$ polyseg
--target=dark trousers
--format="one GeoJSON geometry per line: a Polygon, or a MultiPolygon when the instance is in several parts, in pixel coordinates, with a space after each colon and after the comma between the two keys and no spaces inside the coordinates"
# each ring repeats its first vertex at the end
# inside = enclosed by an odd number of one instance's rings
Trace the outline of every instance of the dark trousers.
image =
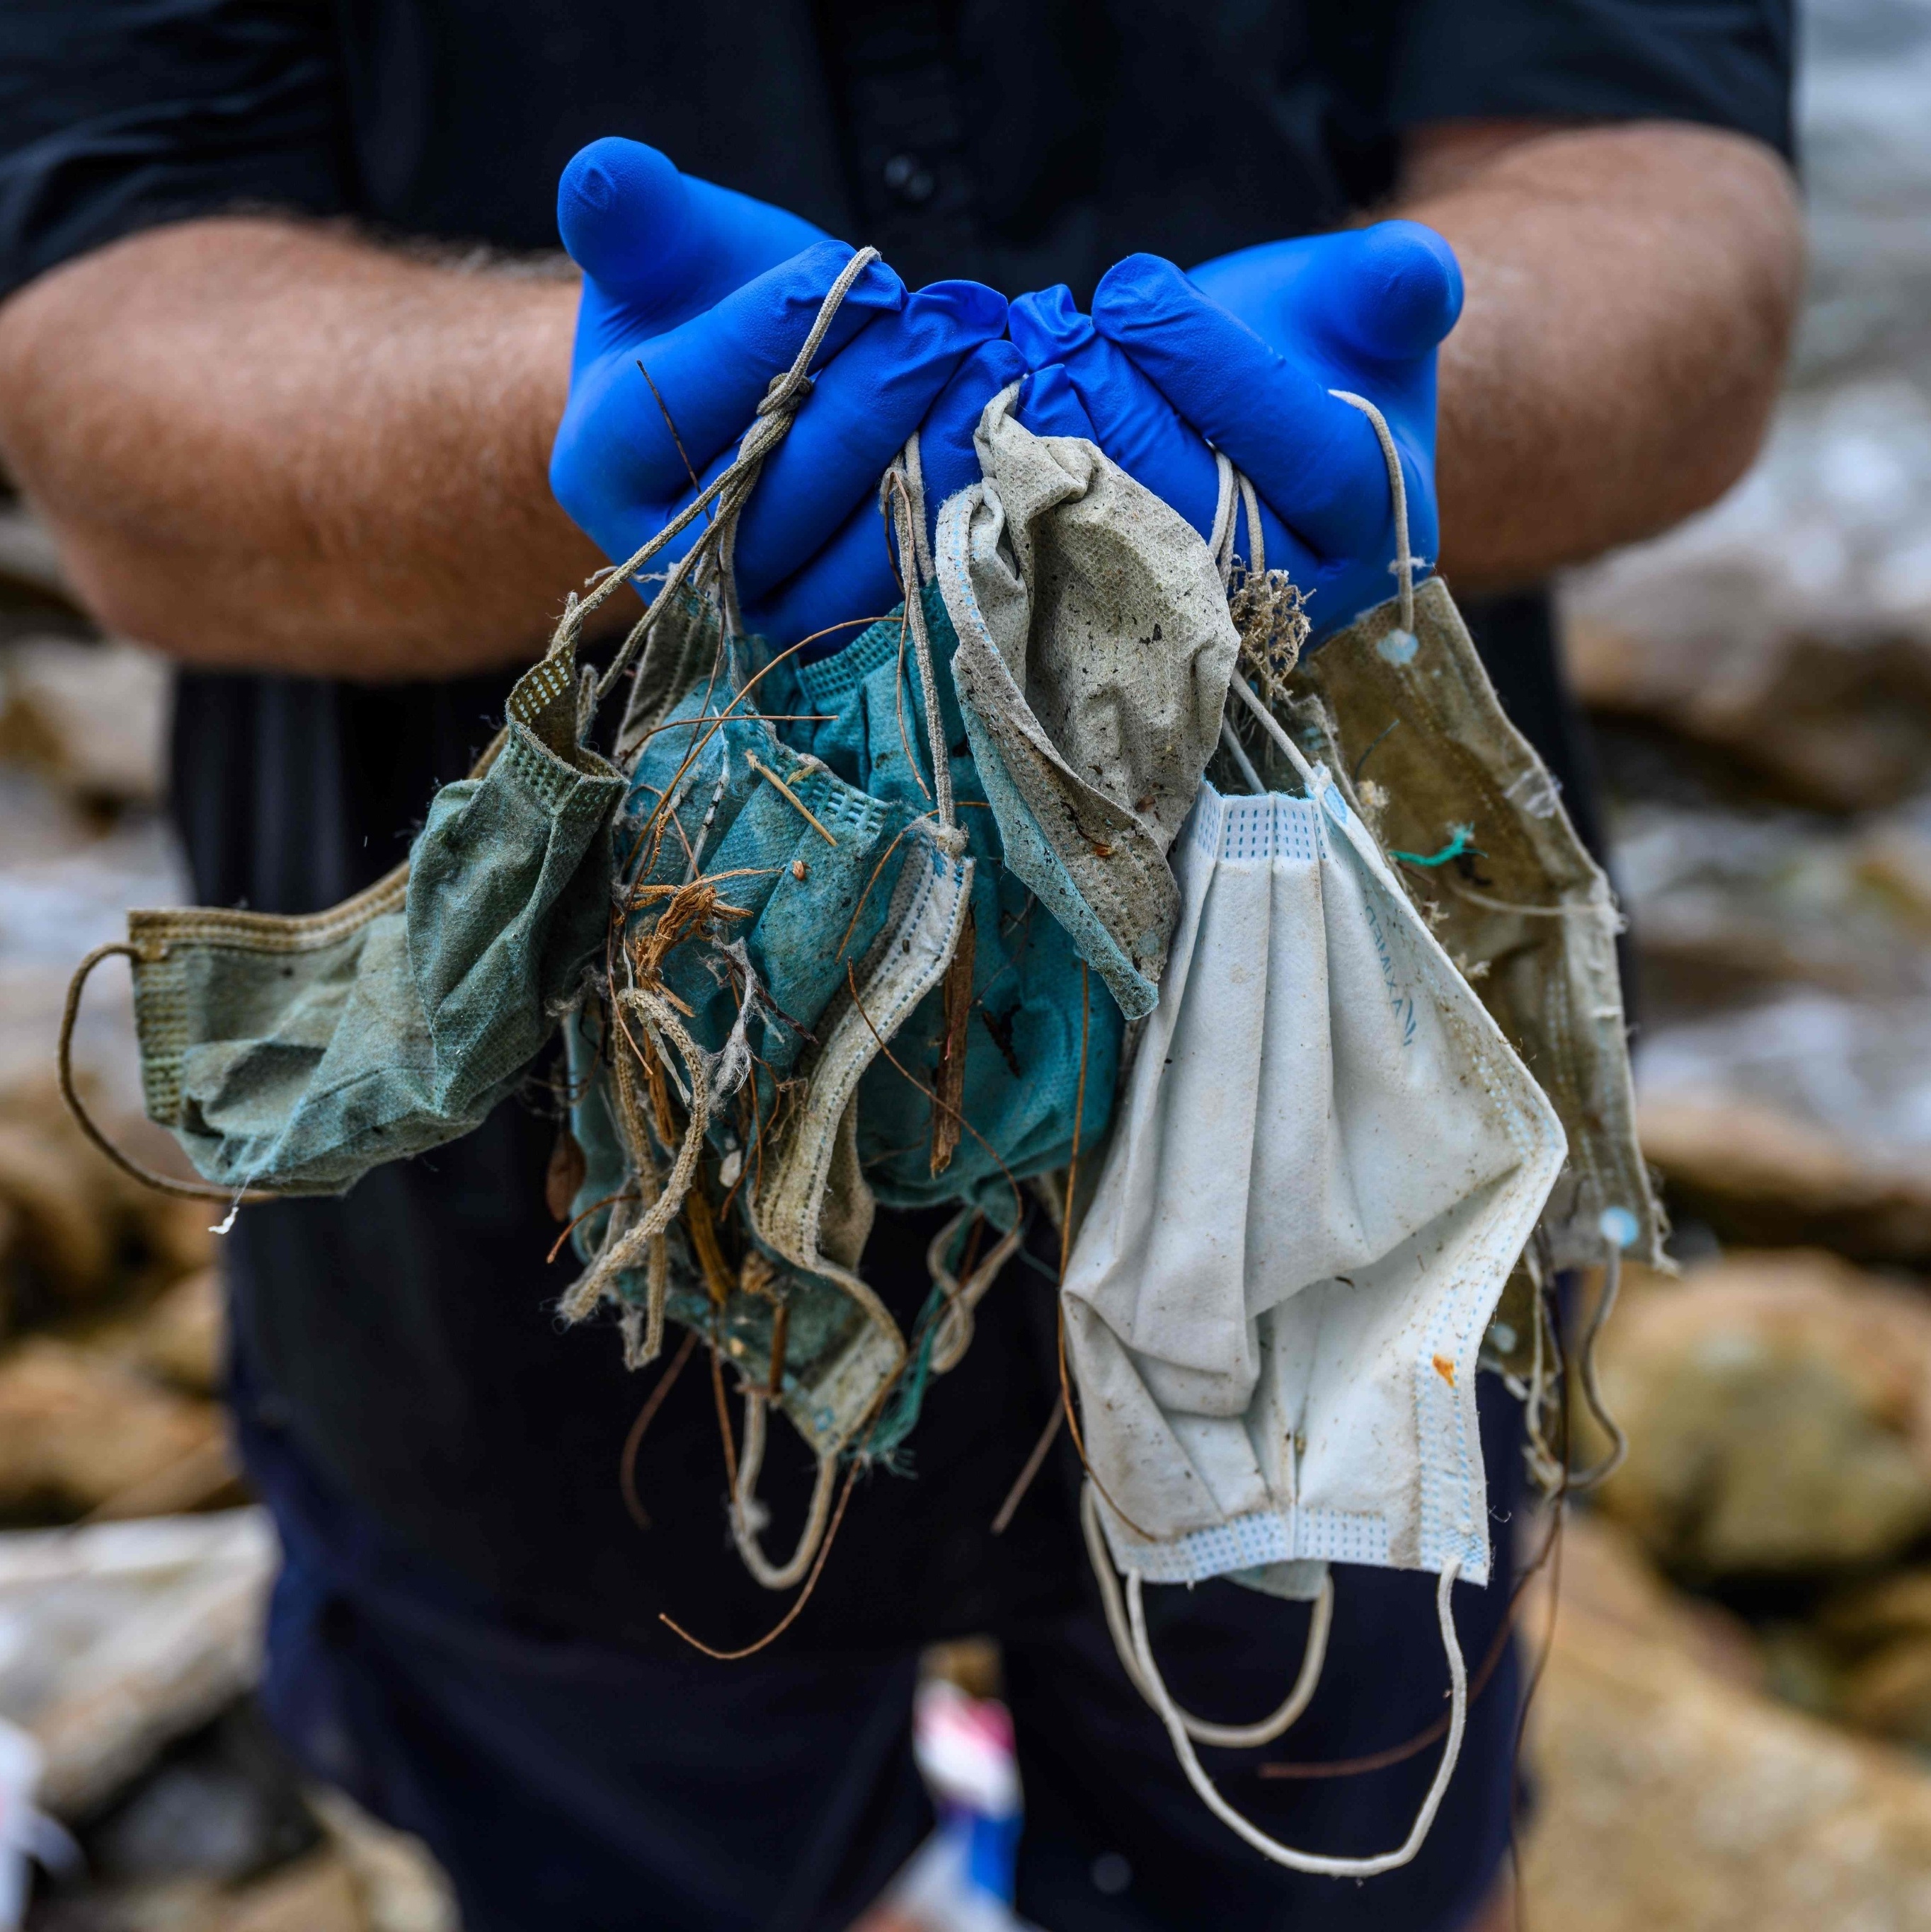
{"type": "MultiPolygon", "coordinates": [[[[841,1658],[768,1652],[742,1664],[623,1650],[524,1628],[323,1487],[287,1438],[242,1423],[244,1455],[282,1531],[286,1559],[271,1612],[266,1706],[305,1766],[431,1846],[456,1882],[468,1932],[837,1932],[863,1911],[932,1825],[909,1747],[914,1653],[841,1658]]],[[[1365,1883],[1289,1874],[1251,1852],[1208,1814],[1181,1776],[1163,1729],[1125,1679],[1097,1610],[1002,1634],[1027,1811],[1019,1861],[1019,1911],[1049,1932],[1198,1932],[1205,1927],[1455,1932],[1480,1906],[1507,1851],[1518,1679],[1509,1649],[1472,1708],[1463,1756],[1428,1842],[1413,1864],[1365,1883]]],[[[1438,1762],[1439,1744],[1368,1775],[1311,1780],[1260,1778],[1261,1762],[1356,1758],[1401,1742],[1443,1714],[1446,1681],[1429,1577],[1338,1566],[1334,1630],[1320,1691],[1294,1730],[1263,1751],[1202,1753],[1228,1798],[1279,1839],[1326,1853],[1371,1855],[1400,1843],[1438,1762]]],[[[1203,1717],[1249,1722],[1279,1702],[1299,1665],[1306,1610],[1218,1582],[1149,1593],[1154,1644],[1175,1697],[1203,1717]]],[[[1500,1575],[1487,1591],[1455,1586],[1456,1620],[1472,1672],[1491,1649],[1506,1612],[1506,1555],[1521,1477],[1516,1410],[1483,1378],[1484,1432],[1500,1575]]]]}

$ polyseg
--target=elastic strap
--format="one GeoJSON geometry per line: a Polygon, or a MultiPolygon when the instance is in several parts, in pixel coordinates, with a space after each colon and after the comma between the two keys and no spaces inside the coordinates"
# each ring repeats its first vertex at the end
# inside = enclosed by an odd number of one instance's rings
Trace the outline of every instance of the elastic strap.
{"type": "Polygon", "coordinates": [[[1382,451],[1389,476],[1395,528],[1396,555],[1392,567],[1398,580],[1399,621],[1403,630],[1412,634],[1415,628],[1413,576],[1416,560],[1410,554],[1405,481],[1396,446],[1383,414],[1372,402],[1355,393],[1334,388],[1329,393],[1366,415],[1372,425],[1382,451]]]}
{"type": "Polygon", "coordinates": [[[655,1262],[654,1246],[681,1208],[694,1178],[709,1120],[710,1088],[706,1057],[666,1001],[647,989],[628,988],[617,994],[617,1003],[669,1037],[683,1061],[689,1081],[689,1109],[686,1133],[663,1189],[641,1220],[609,1242],[603,1252],[560,1302],[558,1312],[566,1324],[574,1324],[590,1315],[622,1274],[651,1255],[652,1341],[661,1345],[661,1297],[656,1288],[660,1271],[655,1262]]]}
{"type": "Polygon", "coordinates": [[[1230,688],[1251,710],[1311,790],[1316,782],[1313,769],[1307,758],[1237,669],[1230,674],[1230,688]]]}
{"type": "Polygon", "coordinates": [[[1609,1438],[1611,1446],[1599,1461],[1587,1470],[1567,1476],[1564,1486],[1569,1494],[1587,1490],[1599,1485],[1620,1467],[1629,1450],[1626,1434],[1608,1411],[1599,1386],[1596,1349],[1599,1337],[1614,1311],[1620,1288],[1621,1256],[1620,1244],[1611,1238],[1607,1238],[1602,1286],[1583,1341],[1580,1358],[1580,1378],[1584,1397],[1593,1419],[1609,1438]]]}
{"type": "MultiPolygon", "coordinates": [[[[1332,1576],[1324,1575],[1319,1594],[1314,1602],[1302,1663],[1288,1698],[1272,1714],[1254,1724],[1242,1726],[1215,1724],[1171,1706],[1188,1736],[1202,1744],[1229,1748],[1254,1748],[1273,1742],[1303,1714],[1318,1685],[1325,1662],[1332,1618],[1334,1593],[1332,1576]]],[[[1107,1624],[1123,1668],[1141,1696],[1158,1712],[1161,1707],[1138,1661],[1117,1576],[1104,1540],[1096,1494],[1090,1482],[1082,1489],[1082,1525],[1092,1564],[1101,1590],[1107,1624]]]]}
{"type": "Polygon", "coordinates": [[[716,503],[718,512],[696,543],[670,567],[657,593],[599,681],[597,697],[602,699],[629,666],[661,609],[707,562],[721,574],[727,620],[740,629],[733,574],[736,524],[767,459],[785,437],[800,406],[812,392],[810,365],[842,302],[860,276],[880,256],[868,246],[851,256],[826,295],[810,331],[789,369],[772,380],[732,462],[696,495],[688,506],[621,565],[607,572],[584,598],[569,600],[551,646],[552,654],[578,631],[584,619],[648,561],[716,503]]]}
{"type": "Polygon", "coordinates": [[[1233,728],[1232,722],[1223,713],[1221,726],[1221,740],[1253,794],[1264,795],[1266,788],[1233,728]]]}
{"type": "Polygon", "coordinates": [[[149,1169],[131,1159],[114,1144],[89,1114],[77,1090],[72,1062],[72,1041],[85,987],[95,968],[109,956],[125,956],[135,965],[153,963],[150,956],[128,942],[112,942],[94,949],[77,966],[68,989],[57,1046],[59,1088],[68,1109],[87,1138],[119,1170],[151,1189],[177,1198],[215,1202],[230,1206],[259,1203],[278,1198],[272,1192],[255,1190],[235,1190],[176,1180],[149,1169]]]}
{"type": "Polygon", "coordinates": [[[1200,1766],[1185,1720],[1174,1705],[1153,1658],[1146,1631],[1141,1579],[1137,1572],[1128,1575],[1126,1588],[1134,1654],[1188,1780],[1213,1814],[1264,1856],[1292,1870],[1319,1875],[1361,1878],[1376,1876],[1412,1862],[1428,1836],[1459,1756],[1464,1734],[1468,1698],[1467,1672],[1453,1621],[1451,1588],[1461,1564],[1456,1556],[1440,1572],[1437,1595],[1437,1617],[1450,1674],[1451,1708],[1448,1733],[1441,1762],[1406,1840],[1393,1852],[1365,1858],[1332,1857],[1296,1850],[1281,1844],[1250,1822],[1224,1799],[1200,1766]]]}
{"type": "Polygon", "coordinates": [[[1017,1220],[961,1283],[944,1265],[944,1256],[959,1229],[972,1210],[966,1209],[945,1226],[928,1246],[927,1262],[929,1277],[946,1294],[947,1303],[931,1355],[930,1366],[933,1374],[945,1374],[955,1367],[969,1348],[975,1329],[973,1312],[1017,1248],[1025,1231],[1023,1219],[1017,1220]]]}
{"type": "Polygon", "coordinates": [[[1240,509],[1245,511],[1251,551],[1248,568],[1250,578],[1261,578],[1266,572],[1265,538],[1257,491],[1248,477],[1236,469],[1225,454],[1216,448],[1217,498],[1215,512],[1207,542],[1224,586],[1231,586],[1240,509]]]}
{"type": "Polygon", "coordinates": [[[737,1479],[731,1498],[730,1520],[734,1541],[749,1571],[761,1586],[773,1591],[788,1591],[802,1580],[815,1556],[825,1534],[837,1466],[836,1453],[821,1453],[806,1521],[794,1555],[781,1567],[773,1565],[762,1552],[755,1522],[764,1514],[755,1494],[765,1448],[767,1394],[746,1385],[743,1390],[744,1437],[739,1456],[737,1479]]]}
{"type": "Polygon", "coordinates": [[[1224,452],[1216,449],[1217,499],[1215,515],[1208,538],[1208,548],[1213,556],[1224,586],[1230,584],[1233,560],[1237,493],[1233,465],[1224,452]]]}

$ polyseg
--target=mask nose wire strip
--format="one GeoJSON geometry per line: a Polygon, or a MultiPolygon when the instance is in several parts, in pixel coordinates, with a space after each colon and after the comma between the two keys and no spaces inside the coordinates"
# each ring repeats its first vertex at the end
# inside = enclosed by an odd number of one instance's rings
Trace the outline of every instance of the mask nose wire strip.
{"type": "Polygon", "coordinates": [[[730,1521],[733,1538],[742,1560],[756,1581],[770,1591],[788,1591],[801,1581],[816,1554],[825,1533],[838,1466],[836,1454],[821,1454],[805,1525],[793,1556],[782,1567],[773,1565],[763,1553],[755,1523],[762,1510],[755,1494],[766,1444],[767,1392],[746,1385],[743,1391],[744,1436],[738,1459],[737,1480],[731,1496],[730,1521]]]}
{"type": "Polygon", "coordinates": [[[1317,1875],[1367,1879],[1412,1862],[1428,1834],[1459,1757],[1467,1717],[1467,1676],[1452,1614],[1452,1587],[1461,1564],[1452,1557],[1440,1574],[1437,1595],[1437,1616],[1451,1677],[1450,1724],[1440,1764],[1404,1843],[1393,1852],[1365,1858],[1332,1857],[1299,1850],[1281,1844],[1251,1822],[1224,1798],[1199,1763],[1183,1718],[1172,1701],[1152,1655],[1146,1632],[1141,1579],[1137,1573],[1128,1575],[1126,1590],[1135,1659],[1154,1694],[1153,1704],[1165,1724],[1182,1768],[1192,1787],[1214,1815],[1264,1856],[1292,1870],[1317,1875]]]}
{"type": "MultiPolygon", "coordinates": [[[[1332,1576],[1326,1576],[1314,1604],[1302,1663],[1289,1696],[1272,1714],[1254,1724],[1243,1726],[1215,1724],[1173,1706],[1188,1736],[1200,1743],[1227,1748],[1254,1748],[1275,1742],[1302,1715],[1320,1682],[1332,1624],[1334,1594],[1332,1576]]],[[[1139,1666],[1120,1588],[1100,1524],[1098,1498],[1090,1484],[1082,1488],[1081,1522],[1093,1570],[1100,1586],[1106,1618],[1122,1666],[1141,1696],[1157,1712],[1161,1707],[1139,1666]]]]}
{"type": "Polygon", "coordinates": [[[1356,393],[1334,388],[1329,393],[1366,415],[1373,427],[1387,467],[1394,514],[1396,554],[1393,566],[1399,586],[1399,621],[1403,629],[1412,634],[1414,629],[1413,571],[1416,560],[1410,554],[1405,480],[1396,447],[1383,413],[1371,402],[1356,393]]]}
{"type": "Polygon", "coordinates": [[[887,472],[881,486],[881,499],[889,499],[905,590],[905,604],[920,688],[938,826],[937,842],[950,857],[958,858],[966,849],[966,840],[957,826],[949,756],[944,737],[922,592],[932,572],[925,533],[925,497],[916,431],[887,472]]]}

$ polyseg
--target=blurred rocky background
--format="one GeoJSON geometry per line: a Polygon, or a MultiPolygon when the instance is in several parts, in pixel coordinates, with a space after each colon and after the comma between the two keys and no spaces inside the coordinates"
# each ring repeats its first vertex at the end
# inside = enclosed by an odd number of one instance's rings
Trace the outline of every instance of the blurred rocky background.
{"type": "MultiPolygon", "coordinates": [[[[1564,1534],[1554,1640],[1528,1730],[1534,1814],[1523,1858],[1530,1919],[1569,1932],[1931,1928],[1931,0],[1812,0],[1803,23],[1801,124],[1812,248],[1812,289],[1791,380],[1762,460],[1722,503],[1664,539],[1607,560],[1563,586],[1573,680],[1591,714],[1638,968],[1637,1066],[1644,1148],[1665,1180],[1683,1276],[1631,1278],[1601,1348],[1604,1393],[1630,1436],[1629,1461],[1564,1534]]],[[[1527,1623],[1545,1628],[1548,1590],[1527,1623]]]]}
{"type": "MultiPolygon", "coordinates": [[[[1812,0],[1804,20],[1801,118],[1813,246],[1812,288],[1792,379],[1763,460],[1724,502],[1677,532],[1578,574],[1562,591],[1572,676],[1593,720],[1639,978],[1636,1045],[1644,1144],[1668,1190],[1680,1278],[1632,1271],[1600,1352],[1603,1391],[1632,1438],[1628,1463],[1569,1525],[1530,1597],[1523,1627],[1543,1669],[1527,1731],[1523,1922],[1573,1932],[1931,1932],[1931,0],[1812,0]]],[[[177,902],[185,890],[161,805],[168,679],[155,659],[95,634],[64,595],[55,558],[20,506],[0,500],[0,1849],[24,1844],[38,1863],[29,1924],[67,1932],[455,1932],[447,1890],[420,1849],[301,1782],[250,1702],[273,1539],[236,1483],[215,1404],[222,1320],[212,1215],[128,1183],[69,1124],[53,1085],[53,1043],[68,971],[132,904],[177,902]]],[[[103,1119],[152,1162],[171,1152],[140,1120],[124,968],[108,964],[77,1032],[83,1083],[103,1119]]]]}
{"type": "MultiPolygon", "coordinates": [[[[125,907],[180,902],[186,888],[162,806],[170,680],[161,662],[130,645],[99,637],[69,602],[51,548],[18,502],[0,494],[0,1926],[20,1923],[14,1892],[32,1870],[26,1922],[39,1932],[456,1932],[446,1884],[419,1847],[300,1779],[251,1702],[275,1547],[270,1526],[239,1484],[216,1400],[224,1348],[215,1210],[149,1192],[106,1161],[70,1120],[56,1086],[54,1048],[68,976],[83,952],[122,934],[125,907]]],[[[142,1120],[126,968],[114,961],[93,982],[76,1036],[80,1088],[116,1139],[149,1164],[185,1173],[169,1140],[142,1120]]]]}

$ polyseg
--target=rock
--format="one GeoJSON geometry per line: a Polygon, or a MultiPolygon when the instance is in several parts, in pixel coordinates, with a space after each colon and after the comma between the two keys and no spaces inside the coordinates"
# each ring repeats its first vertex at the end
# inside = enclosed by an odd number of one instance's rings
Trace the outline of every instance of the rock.
{"type": "Polygon", "coordinates": [[[1931,843],[1920,810],[1848,824],[1799,813],[1638,796],[1617,811],[1614,857],[1617,888],[1629,913],[1641,963],[1645,1010],[1738,1005],[1784,982],[1802,982],[1862,1000],[1907,1000],[1931,992],[1931,843]]]}
{"type": "Polygon", "coordinates": [[[1595,611],[1595,598],[1566,623],[1566,661],[1582,700],[1596,713],[1647,718],[1737,760],[1773,794],[1797,805],[1835,812],[1869,810],[1895,804],[1919,789],[1931,772],[1931,641],[1884,637],[1853,646],[1803,634],[1719,639],[1704,633],[1681,643],[1672,624],[1647,632],[1595,611]]]}
{"type": "Polygon", "coordinates": [[[153,1483],[179,1464],[206,1456],[222,1439],[222,1418],[214,1405],[161,1388],[143,1377],[83,1347],[47,1336],[28,1337],[0,1358],[0,1515],[68,1520],[100,1508],[123,1492],[153,1483]]]}
{"type": "Polygon", "coordinates": [[[1721,1092],[1645,1090],[1638,1106],[1638,1134],[1645,1156],[1662,1172],[1673,1214],[1704,1222],[1722,1240],[1754,1245],[1815,1244],[1864,1262],[1931,1260],[1931,1162],[1905,1162],[1875,1148],[1860,1147],[1772,1102],[1721,1092]]]}
{"type": "Polygon", "coordinates": [[[158,805],[164,796],[171,675],[164,659],[132,644],[44,635],[0,646],[0,757],[40,772],[62,792],[92,806],[158,805]]]}
{"type": "Polygon", "coordinates": [[[1833,1256],[1800,1250],[1737,1254],[1694,1270],[1677,1286],[1631,1269],[1625,1303],[1607,1329],[1599,1351],[1602,1382],[1610,1409],[1629,1435],[1629,1460],[1602,1491],[1602,1508],[1631,1529],[1659,1562],[1694,1577],[1826,1573],[1892,1556],[1931,1526],[1931,1305],[1910,1289],[1864,1274],[1833,1256]]]}
{"type": "Polygon", "coordinates": [[[35,1912],[33,1932],[377,1932],[363,1916],[351,1870],[338,1852],[324,1849],[233,1889],[207,1877],[194,1876],[104,1887],[73,1900],[58,1900],[35,1912]]]}
{"type": "Polygon", "coordinates": [[[323,1836],[303,1800],[299,1773],[251,1700],[245,1699],[199,1733],[173,1748],[84,1832],[84,1849],[89,1872],[98,1881],[131,1882],[193,1875],[235,1885],[314,1850],[323,1836]]]}
{"type": "Polygon", "coordinates": [[[1839,812],[1893,804],[1931,777],[1931,590],[1926,586],[1921,533],[1931,500],[1931,402],[1914,384],[1882,375],[1784,401],[1758,464],[1720,503],[1660,539],[1624,550],[1572,577],[1563,594],[1571,673],[1584,702],[1601,712],[1652,718],[1677,735],[1722,751],[1792,802],[1839,812]]]}
{"type": "Polygon", "coordinates": [[[0,1535],[0,1714],[33,1732],[48,1754],[41,1801],[51,1811],[71,1820],[91,1812],[128,1784],[168,1743],[201,1727],[251,1687],[259,1672],[260,1630],[277,1554],[266,1512],[252,1508],[216,1515],[0,1535]]]}
{"type": "Polygon", "coordinates": [[[72,604],[74,601],[56,545],[42,524],[23,503],[11,496],[0,502],[0,595],[8,604],[22,602],[72,604]]]}
{"type": "Polygon", "coordinates": [[[309,1792],[309,1804],[350,1870],[368,1932],[461,1932],[458,1905],[449,1881],[422,1841],[375,1820],[344,1794],[329,1787],[316,1787],[309,1792]]]}
{"type": "Polygon", "coordinates": [[[1922,1749],[1931,1748],[1931,1570],[1920,1567],[1853,1584],[1834,1593],[1819,1609],[1804,1634],[1827,1672],[1828,1712],[1848,1724],[1922,1749]]]}
{"type": "Polygon", "coordinates": [[[1824,1927],[1917,1932],[1931,1927],[1931,1778],[1904,1754],[1846,1736],[1708,1667],[1699,1637],[1611,1526],[1575,1519],[1566,1532],[1561,1605],[1548,1666],[1532,1710],[1528,1736],[1538,1802],[1522,1859],[1528,1923],[1585,1932],[1818,1932],[1824,1927]]]}
{"type": "MultiPolygon", "coordinates": [[[[11,1246],[0,1252],[14,1277],[14,1297],[50,1311],[97,1306],[117,1294],[154,1286],[210,1266],[215,1257],[209,1204],[161,1195],[115,1167],[86,1138],[68,1112],[51,1077],[45,1076],[0,1094],[0,1202],[8,1208],[15,1232],[11,1246]]],[[[149,1123],[115,1118],[107,1124],[125,1149],[153,1166],[179,1158],[167,1136],[149,1123]]]]}
{"type": "Polygon", "coordinates": [[[373,1932],[363,1914],[353,1871],[338,1851],[323,1850],[256,1882],[229,1900],[218,1923],[218,1932],[373,1932]]]}
{"type": "Polygon", "coordinates": [[[193,1394],[211,1397],[219,1392],[226,1356],[226,1311],[219,1270],[210,1267],[179,1278],[143,1306],[74,1332],[91,1352],[161,1382],[193,1394]]]}

